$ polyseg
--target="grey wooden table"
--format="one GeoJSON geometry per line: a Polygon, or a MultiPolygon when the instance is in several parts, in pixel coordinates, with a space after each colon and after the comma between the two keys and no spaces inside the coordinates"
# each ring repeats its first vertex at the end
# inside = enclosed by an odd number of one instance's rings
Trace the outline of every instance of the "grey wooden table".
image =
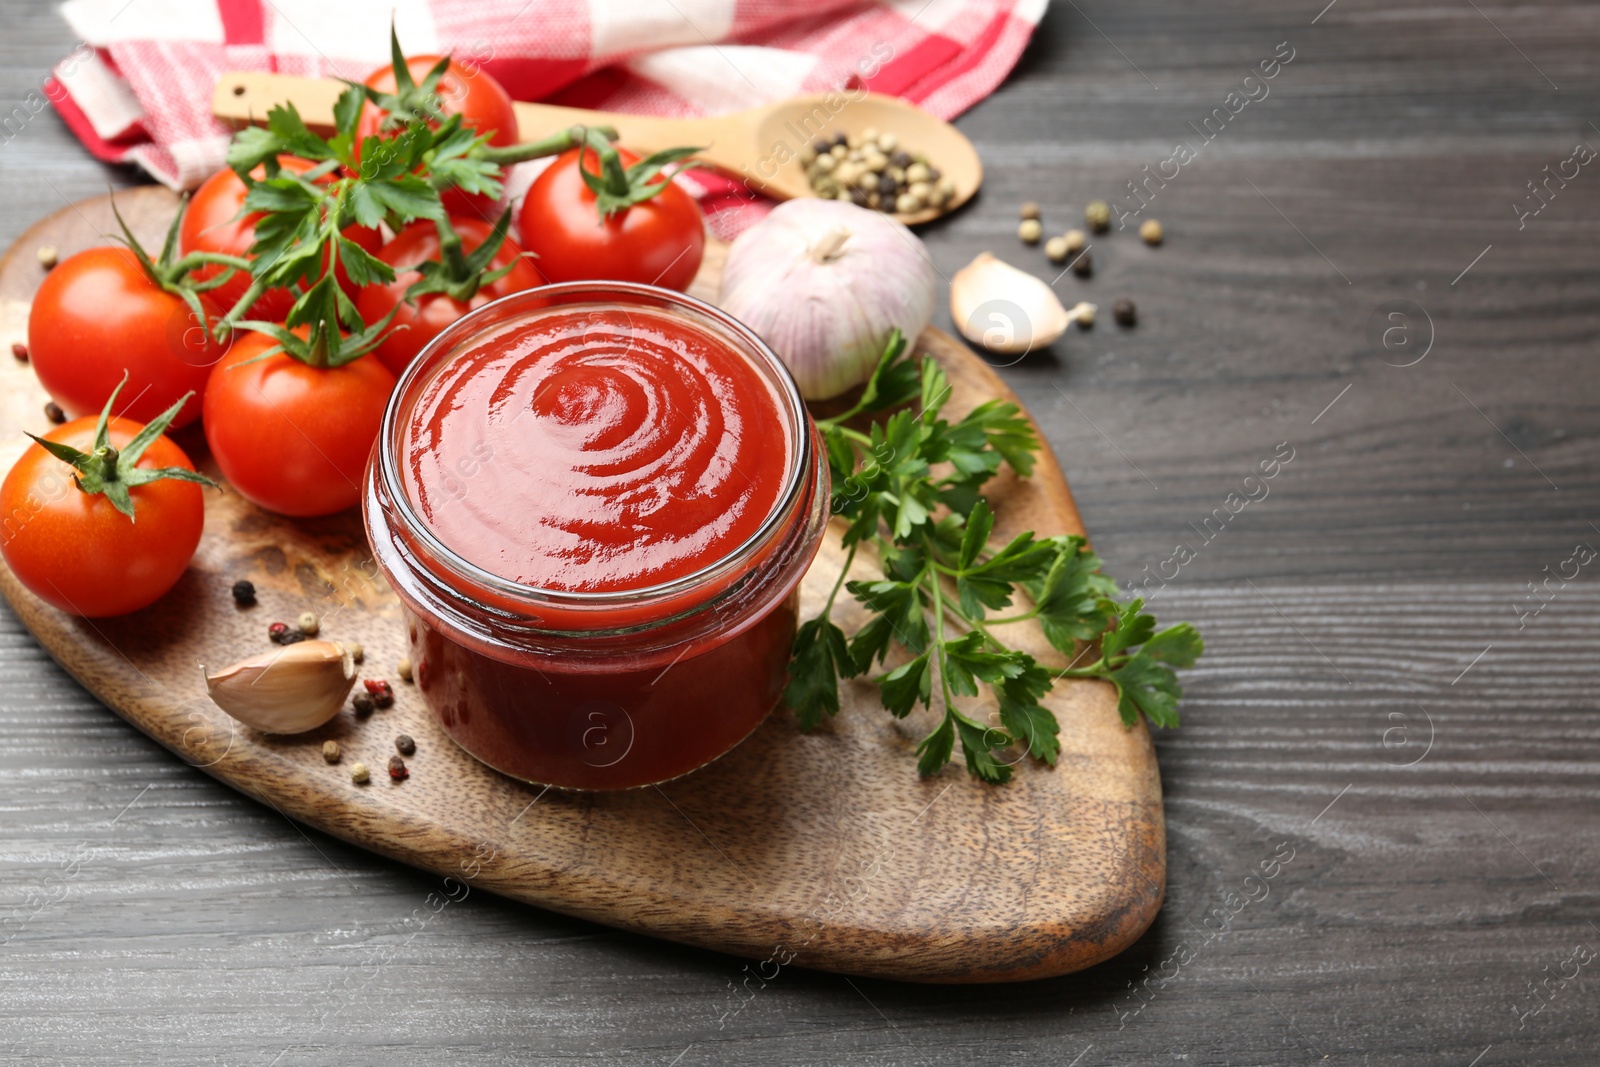
{"type": "MultiPolygon", "coordinates": [[[[1600,1028],[1600,729],[1595,726],[1600,565],[1568,563],[1580,543],[1600,545],[1600,393],[1593,364],[1600,327],[1600,172],[1572,161],[1577,143],[1600,148],[1600,6],[1566,2],[1523,8],[1461,0],[1397,8],[1372,0],[1296,3],[1057,0],[1013,79],[961,121],[989,168],[980,201],[924,235],[947,275],[986,248],[1053,278],[1041,254],[1015,242],[1016,204],[1039,200],[1049,228],[1066,228],[1092,197],[1122,198],[1147,174],[1168,243],[1151,250],[1125,232],[1095,242],[1096,276],[1057,282],[1065,297],[1139,302],[1137,330],[1102,322],[1004,371],[1046,428],[1114,574],[1150,581],[1163,616],[1198,622],[1211,652],[1190,678],[1182,729],[1159,739],[1169,827],[1169,899],[1153,930],[1119,960],[1065,979],[1014,987],[924,988],[787,970],[731,1021],[722,1019],[744,961],[659,943],[475,894],[422,924],[412,917],[434,880],[297,826],[174,759],[105,710],[55,667],[6,612],[0,622],[0,1059],[95,1063],[850,1064],[1594,1064],[1600,1028]],[[1294,456],[1265,490],[1243,478],[1282,446],[1294,456]],[[1263,61],[1292,54],[1265,86],[1244,80],[1263,61]],[[1268,862],[1267,896],[1243,880],[1268,862]]],[[[91,161],[47,113],[0,146],[5,239],[63,203],[137,178],[91,161]]],[[[3,0],[0,101],[18,101],[73,44],[51,6],[3,0]]]]}

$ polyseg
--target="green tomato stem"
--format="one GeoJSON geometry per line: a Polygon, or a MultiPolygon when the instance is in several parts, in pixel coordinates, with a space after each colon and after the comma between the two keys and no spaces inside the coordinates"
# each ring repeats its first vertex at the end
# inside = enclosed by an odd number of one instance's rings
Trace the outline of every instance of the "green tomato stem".
{"type": "Polygon", "coordinates": [[[208,265],[217,265],[248,272],[251,268],[252,261],[243,257],[207,252],[191,252],[174,262],[169,268],[162,272],[164,282],[175,283],[188,274],[208,265]]]}
{"type": "Polygon", "coordinates": [[[252,278],[249,288],[218,322],[219,340],[221,331],[225,328],[230,331],[238,321],[268,289],[267,284],[259,278],[252,278]]]}
{"type": "Polygon", "coordinates": [[[485,145],[472,151],[474,156],[503,166],[514,163],[558,154],[584,144],[591,129],[613,142],[617,139],[617,130],[608,126],[587,127],[576,125],[539,140],[501,147],[485,145]]]}
{"type": "Polygon", "coordinates": [[[469,271],[461,239],[446,216],[442,215],[434,220],[441,248],[441,259],[452,279],[459,281],[469,278],[469,271]]]}
{"type": "Polygon", "coordinates": [[[115,447],[108,445],[103,448],[96,450],[95,455],[101,466],[101,476],[104,482],[118,481],[119,475],[118,465],[120,457],[120,453],[115,447]]]}

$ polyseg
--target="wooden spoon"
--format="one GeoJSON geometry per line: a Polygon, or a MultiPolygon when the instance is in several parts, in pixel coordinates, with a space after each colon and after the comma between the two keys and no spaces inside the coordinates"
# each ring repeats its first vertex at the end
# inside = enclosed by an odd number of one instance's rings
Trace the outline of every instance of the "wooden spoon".
{"type": "MultiPolygon", "coordinates": [[[[898,98],[878,94],[837,92],[801,97],[721,116],[687,119],[605,112],[520,102],[514,104],[521,132],[539,136],[570,125],[609,125],[618,130],[621,144],[642,154],[680,145],[706,145],[698,158],[761,193],[780,200],[814,195],[797,156],[805,144],[834,131],[852,132],[872,128],[895,135],[907,151],[923,154],[954,186],[954,195],[940,208],[896,216],[906,223],[927,222],[961,206],[977,191],[982,179],[982,166],[973,145],[955,127],[898,98]]],[[[332,128],[334,103],[346,85],[332,79],[314,79],[262,72],[229,72],[221,76],[212,101],[216,117],[240,126],[264,121],[271,106],[291,101],[309,126],[324,130],[332,128]]]]}

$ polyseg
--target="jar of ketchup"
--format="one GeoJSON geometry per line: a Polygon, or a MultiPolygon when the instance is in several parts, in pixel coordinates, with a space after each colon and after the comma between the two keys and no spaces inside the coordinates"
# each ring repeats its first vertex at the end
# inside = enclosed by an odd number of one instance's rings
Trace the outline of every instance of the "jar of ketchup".
{"type": "Polygon", "coordinates": [[[402,375],[387,409],[364,493],[364,515],[375,558],[404,605],[416,685],[447,733],[475,758],[519,780],[569,789],[619,789],[656,783],[690,772],[732,749],[761,723],[780,698],[797,623],[798,583],[817,552],[829,500],[826,462],[796,386],[777,356],[746,327],[708,304],[669,290],[620,282],[576,282],[514,294],[469,313],[434,339],[402,375]]]}

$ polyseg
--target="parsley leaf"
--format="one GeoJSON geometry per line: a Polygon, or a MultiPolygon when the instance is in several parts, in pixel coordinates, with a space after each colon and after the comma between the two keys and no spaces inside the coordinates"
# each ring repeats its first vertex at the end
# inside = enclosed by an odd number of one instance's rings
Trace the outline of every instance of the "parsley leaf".
{"type": "Polygon", "coordinates": [[[838,713],[838,677],[851,673],[851,656],[843,631],[826,616],[820,616],[803,624],[797,632],[793,652],[796,665],[784,694],[784,701],[795,711],[803,729],[812,729],[822,721],[823,716],[838,713]]]}
{"type": "Polygon", "coordinates": [[[905,718],[919,701],[926,705],[930,703],[932,676],[930,670],[929,653],[925,652],[875,680],[880,683],[883,705],[897,718],[905,718]]]}
{"type": "Polygon", "coordinates": [[[1172,727],[1178,724],[1177,702],[1183,694],[1174,669],[1192,667],[1205,646],[1198,632],[1187,622],[1157,632],[1155,618],[1144,612],[1142,598],[1127,605],[1118,605],[1108,600],[1101,601],[1103,607],[1115,613],[1115,627],[1102,638],[1102,650],[1108,678],[1116,685],[1119,695],[1119,713],[1126,724],[1133,725],[1141,712],[1157,726],[1172,727]]]}
{"type": "Polygon", "coordinates": [[[1073,652],[1076,641],[1092,641],[1106,629],[1111,616],[1104,604],[1117,592],[1115,582],[1101,573],[1101,561],[1087,546],[1083,538],[1075,535],[1056,539],[1056,558],[1042,581],[1025,585],[1034,602],[1043,631],[1053,647],[1064,652],[1073,652]]]}

